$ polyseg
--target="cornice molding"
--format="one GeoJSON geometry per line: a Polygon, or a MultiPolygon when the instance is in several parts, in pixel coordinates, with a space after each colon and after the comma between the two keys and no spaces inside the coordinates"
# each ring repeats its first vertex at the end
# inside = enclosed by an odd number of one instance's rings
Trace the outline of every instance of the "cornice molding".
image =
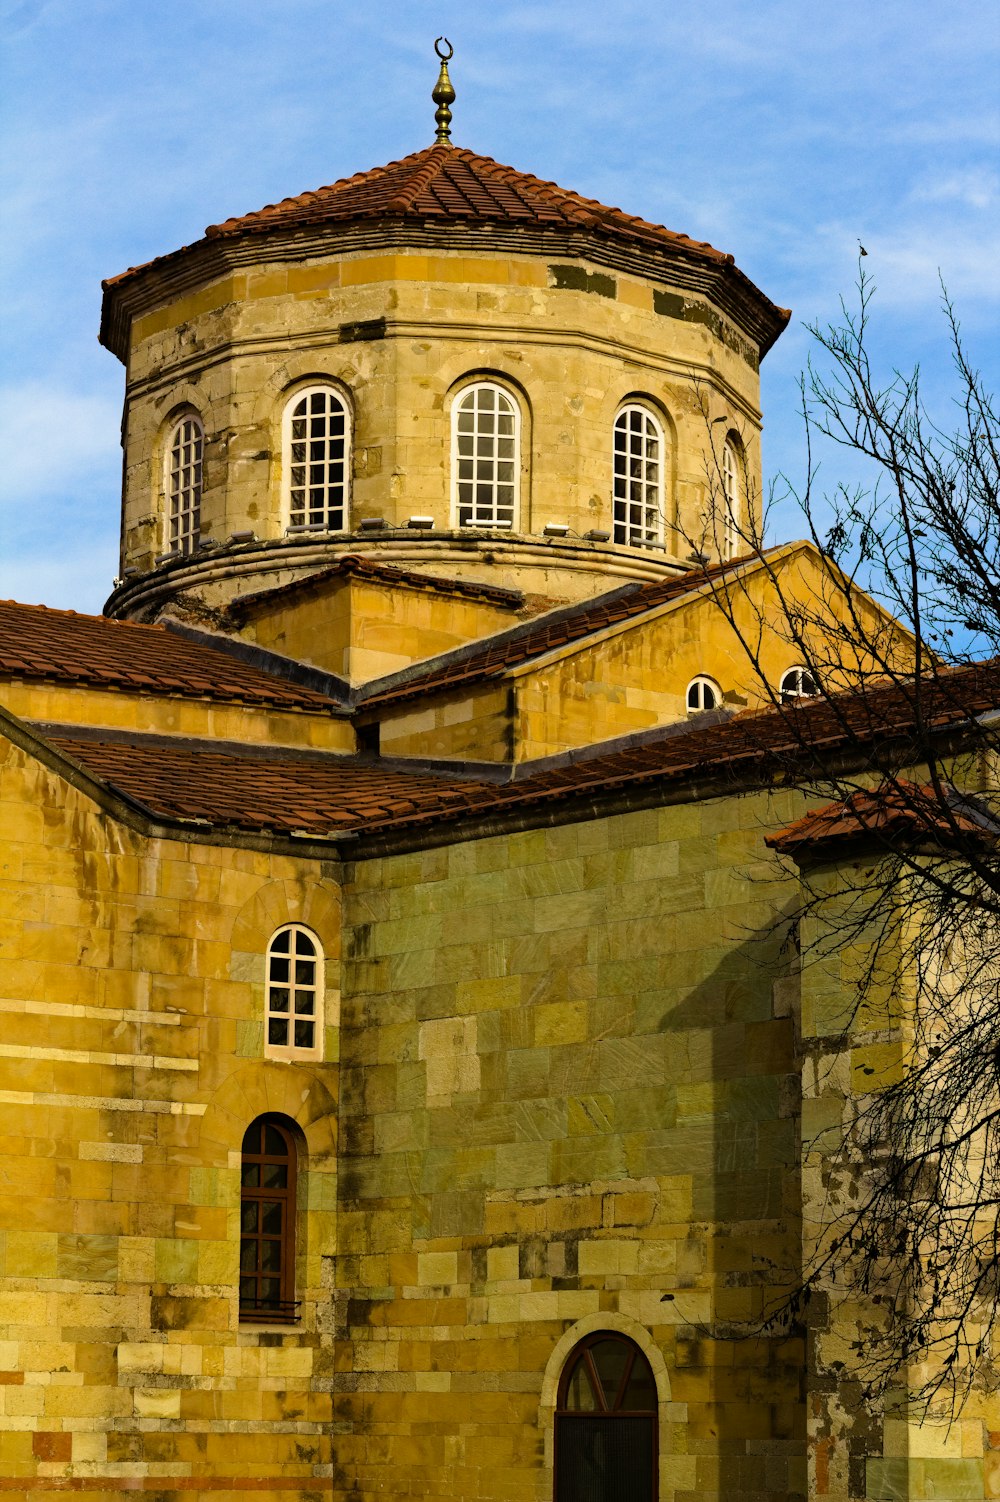
{"type": "Polygon", "coordinates": [[[416,565],[438,570],[480,561],[498,570],[505,565],[520,569],[534,565],[586,573],[622,583],[656,581],[686,572],[686,565],[675,559],[605,543],[563,538],[543,539],[500,532],[436,531],[422,534],[407,528],[388,528],[375,539],[370,533],[331,534],[326,537],[264,539],[226,546],[170,561],[119,585],[106,601],[103,614],[115,619],[156,620],[168,602],[180,594],[210,584],[284,571],[307,574],[328,567],[347,555],[367,556],[381,563],[409,567],[416,565]]]}
{"type": "Polygon", "coordinates": [[[105,281],[99,341],[127,365],[131,320],[229,273],[246,268],[284,262],[297,263],[358,255],[370,251],[436,250],[464,255],[516,255],[583,260],[655,283],[701,294],[732,321],[764,357],[787,324],[787,312],[777,307],[731,262],[711,259],[681,245],[625,246],[597,228],[586,230],[498,225],[465,226],[390,220],[350,225],[334,224],[225,239],[204,239],[137,269],[124,280],[105,281]]]}

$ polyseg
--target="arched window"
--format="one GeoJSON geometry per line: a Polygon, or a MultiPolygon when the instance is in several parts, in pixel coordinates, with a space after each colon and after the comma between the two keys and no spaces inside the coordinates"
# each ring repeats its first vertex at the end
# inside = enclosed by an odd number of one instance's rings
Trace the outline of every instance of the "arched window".
{"type": "Polygon", "coordinates": [[[780,684],[780,696],[783,702],[788,702],[801,698],[813,697],[819,694],[819,687],[815,676],[811,670],[802,666],[796,666],[784,672],[780,684]]]}
{"type": "Polygon", "coordinates": [[[651,1366],[635,1342],[615,1331],[600,1331],[588,1336],[571,1351],[560,1382],[555,1417],[555,1502],[621,1502],[657,1502],[657,1394],[651,1366]]]}
{"type": "Polygon", "coordinates": [[[687,690],[686,701],[689,715],[716,709],[721,701],[721,694],[717,684],[712,680],[704,676],[698,676],[690,683],[687,690]]]}
{"type": "Polygon", "coordinates": [[[289,402],[285,410],[283,455],[288,523],[291,528],[341,531],[347,528],[350,463],[350,424],[345,403],[332,387],[315,386],[300,392],[289,402]]]}
{"type": "Polygon", "coordinates": [[[520,458],[520,411],[512,396],[499,385],[485,382],[468,387],[457,396],[452,407],[452,456],[454,511],[459,527],[512,528],[517,526],[520,458]]]}
{"type": "Polygon", "coordinates": [[[639,547],[660,547],[663,540],[663,517],[665,444],[663,427],[651,411],[635,404],[623,407],[616,418],[614,426],[614,464],[613,499],[614,539],[616,543],[639,547]]]}
{"type": "Polygon", "coordinates": [[[168,502],[168,533],[166,541],[168,550],[188,554],[196,549],[200,540],[200,505],[201,501],[204,437],[202,424],[197,416],[190,414],[181,418],[172,431],[166,453],[166,486],[168,502]]]}
{"type": "Polygon", "coordinates": [[[245,1132],[242,1145],[241,1174],[241,1221],[239,1307],[241,1319],[292,1320],[296,1317],[295,1286],[296,1152],[293,1135],[279,1118],[266,1114],[256,1119],[245,1132]]]}
{"type": "Polygon", "coordinates": [[[322,1053],[323,1001],[323,955],[316,937],[304,927],[294,924],[284,926],[275,933],[268,947],[266,960],[265,1053],[274,1058],[318,1058],[322,1053]]]}
{"type": "Polygon", "coordinates": [[[743,518],[742,513],[742,493],[740,461],[733,444],[728,440],[723,447],[722,464],[723,496],[724,513],[722,519],[722,555],[725,560],[738,556],[741,550],[743,518]]]}

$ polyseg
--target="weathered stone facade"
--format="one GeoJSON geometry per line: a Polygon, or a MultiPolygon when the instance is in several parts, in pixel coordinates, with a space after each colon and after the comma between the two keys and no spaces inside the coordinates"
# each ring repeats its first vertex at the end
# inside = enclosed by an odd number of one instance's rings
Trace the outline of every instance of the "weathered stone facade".
{"type": "MultiPolygon", "coordinates": [[[[776,692],[798,660],[778,603],[825,588],[816,550],[799,543],[749,559],[690,556],[690,535],[711,503],[719,437],[739,447],[745,507],[759,494],[759,362],[785,318],[718,252],[445,147],[421,154],[411,183],[389,168],[235,223],[108,285],[103,338],[127,363],[123,571],[103,621],[0,603],[0,1152],[0,1491],[6,1496],[268,1497],[341,1502],[578,1502],[555,1477],[570,1363],[585,1338],[603,1331],[647,1371],[656,1458],[639,1502],[784,1502],[1000,1495],[990,1410],[969,1406],[949,1430],[863,1415],[845,1362],[861,1316],[834,1291],[807,1324],[761,1322],[795,1286],[831,1214],[825,1188],[848,1106],[874,1065],[899,1061],[902,1010],[838,1033],[852,979],[839,958],[799,974],[796,873],[764,843],[806,807],[768,764],[768,697],[738,638],[759,628],[759,667],[776,692]],[[479,375],[510,391],[521,412],[520,516],[510,531],[459,526],[452,503],[451,396],[479,375]],[[343,394],[354,428],[349,527],[288,532],[281,420],[289,396],[320,376],[343,394]],[[667,434],[663,549],[612,539],[612,428],[623,403],[642,399],[667,434]],[[293,1173],[280,1234],[283,1296],[248,1297],[246,1248],[263,1244],[245,1133],[277,1123],[293,1173]],[[191,546],[165,556],[164,445],[173,420],[190,409],[204,422],[204,473],[191,546]],[[295,930],[317,956],[301,1014],[274,938],[295,930]],[[418,197],[451,163],[472,207],[456,215],[418,197]],[[341,214],[343,195],[372,190],[379,203],[341,214]]],[[[871,669],[831,614],[843,687],[871,669]]],[[[611,1497],[614,1466],[603,1462],[594,1502],[611,1497]]],[[[909,639],[879,613],[902,660],[909,639]]]]}
{"type": "Polygon", "coordinates": [[[794,1339],[750,1347],[717,1331],[752,1319],[799,1265],[797,1087],[793,1041],[794,979],[769,927],[784,883],[759,886],[748,908],[746,880],[776,874],[761,848],[761,827],[795,811],[788,798],[667,808],[347,865],[152,839],[120,827],[79,792],[11,747],[3,768],[5,906],[12,935],[4,1026],[6,1227],[5,1366],[24,1380],[7,1388],[3,1462],[11,1475],[106,1477],[109,1498],[122,1479],[198,1477],[239,1494],[272,1479],[274,1495],[329,1496],[331,1461],[336,1497],[536,1498],[551,1486],[550,1410],[566,1332],[623,1328],[659,1357],[663,1499],[804,1494],[800,1346],[794,1339]],[[239,1143],[248,1120],[278,1110],[299,1126],[306,1166],[300,1238],[302,1319],[294,1331],[237,1322],[239,1143]],[[262,1057],[264,948],[276,926],[305,921],[324,942],[331,1008],[322,1066],[270,1064],[262,1057]],[[20,922],[42,879],[48,894],[42,918],[20,922]]]}

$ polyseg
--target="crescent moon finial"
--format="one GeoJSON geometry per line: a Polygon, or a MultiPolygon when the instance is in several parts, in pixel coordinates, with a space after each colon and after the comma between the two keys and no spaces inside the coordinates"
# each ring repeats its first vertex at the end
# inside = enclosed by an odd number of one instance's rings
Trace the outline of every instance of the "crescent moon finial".
{"type": "Polygon", "coordinates": [[[432,93],[432,99],[438,107],[435,114],[436,130],[435,142],[439,144],[450,144],[450,128],[452,113],[449,107],[454,101],[456,96],[448,72],[448,63],[453,56],[454,50],[449,40],[444,37],[438,37],[434,44],[435,51],[442,63],[436,85],[432,93]],[[441,42],[447,50],[442,51],[441,42]]]}

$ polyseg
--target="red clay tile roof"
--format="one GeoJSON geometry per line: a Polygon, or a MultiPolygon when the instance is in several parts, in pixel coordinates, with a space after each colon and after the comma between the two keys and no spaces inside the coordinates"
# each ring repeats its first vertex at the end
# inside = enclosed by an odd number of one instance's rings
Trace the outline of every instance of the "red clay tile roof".
{"type": "Polygon", "coordinates": [[[192,642],[159,625],[140,624],[0,600],[0,675],[38,681],[51,681],[158,696],[205,698],[278,708],[329,712],[333,702],[324,696],[270,674],[208,644],[192,642]]]}
{"type": "Polygon", "coordinates": [[[422,696],[464,689],[503,675],[508,670],[565,645],[583,639],[621,621],[632,619],[659,605],[699,589],[708,582],[747,565],[752,559],[742,558],[650,582],[624,586],[594,600],[560,608],[512,630],[391,675],[361,691],[358,708],[385,707],[422,696]]]}
{"type": "MultiPolygon", "coordinates": [[[[406,157],[207,227],[200,245],[275,231],[304,229],[319,225],[384,221],[406,221],[423,226],[485,225],[589,232],[628,248],[672,251],[726,269],[763,308],[767,329],[762,335],[762,353],[769,348],[791,316],[788,310],[776,307],[735,265],[734,258],[707,244],[502,164],[488,157],[448,144],[434,144],[406,157]]],[[[186,246],[102,281],[106,293],[153,267],[174,261],[195,247],[186,246]]],[[[111,334],[102,323],[102,338],[111,334]]]]}
{"type": "Polygon", "coordinates": [[[231,745],[215,750],[166,743],[165,738],[139,736],[104,742],[58,730],[47,739],[95,775],[161,817],[207,821],[211,824],[284,833],[304,829],[318,837],[418,811],[439,813],[466,806],[480,785],[414,771],[397,772],[342,756],[310,759],[282,755],[281,750],[266,758],[246,753],[231,745]]]}
{"type": "MultiPolygon", "coordinates": [[[[742,714],[721,723],[672,730],[629,747],[524,773],[503,784],[463,776],[441,764],[440,775],[331,755],[294,758],[280,752],[264,757],[229,746],[208,750],[140,735],[103,741],[61,730],[51,732],[51,743],[96,776],[145,806],[154,817],[207,820],[211,825],[278,834],[301,830],[320,837],[332,832],[376,833],[398,829],[451,826],[454,821],[549,806],[555,801],[580,797],[592,811],[594,798],[647,784],[711,786],[714,778],[739,786],[767,784],[808,752],[822,757],[845,747],[864,761],[868,746],[873,767],[891,742],[909,754],[914,717],[911,695],[896,687],[868,693],[863,702],[847,694],[836,702],[807,701],[788,709],[742,714]]],[[[925,721],[944,731],[1000,704],[1000,660],[957,671],[926,687],[925,721]]]]}
{"type": "MultiPolygon", "coordinates": [[[[735,259],[711,246],[537,178],[461,147],[435,144],[406,157],[207,227],[204,240],[208,241],[323,224],[392,219],[456,223],[499,223],[596,231],[636,245],[665,246],[730,267],[735,259]]],[[[106,290],[192,247],[188,246],[103,281],[106,290]]]]}
{"type": "Polygon", "coordinates": [[[260,610],[289,599],[312,587],[338,578],[353,576],[377,583],[478,600],[503,609],[513,610],[522,607],[525,598],[523,592],[492,585],[428,575],[377,562],[354,555],[345,555],[334,565],[285,585],[243,596],[229,603],[224,612],[225,616],[237,626],[260,610]]]}
{"type": "Polygon", "coordinates": [[[210,239],[327,222],[392,217],[474,222],[505,222],[595,230],[639,242],[671,246],[725,264],[733,264],[733,258],[708,245],[539,179],[464,148],[437,143],[407,157],[225,221],[207,228],[205,237],[210,239]]]}
{"type": "Polygon", "coordinates": [[[871,839],[895,847],[933,842],[950,846],[957,837],[977,837],[995,843],[1000,833],[1000,827],[986,808],[951,787],[945,787],[941,798],[933,787],[898,779],[870,790],[860,789],[847,799],[810,812],[776,834],[765,837],[765,843],[782,854],[794,855],[871,839]]]}

